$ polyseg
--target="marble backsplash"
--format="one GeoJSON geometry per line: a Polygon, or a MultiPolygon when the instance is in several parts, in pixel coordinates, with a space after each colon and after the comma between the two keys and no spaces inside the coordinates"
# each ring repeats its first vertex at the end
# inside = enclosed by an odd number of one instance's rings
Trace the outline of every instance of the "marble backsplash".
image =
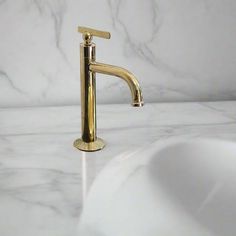
{"type": "MultiPolygon", "coordinates": [[[[110,31],[112,35],[111,40],[95,39],[97,46],[97,61],[122,66],[133,72],[137,77],[141,84],[146,102],[178,101],[229,100],[236,99],[236,1],[232,0],[102,0],[45,0],[21,0],[17,1],[5,0],[0,0],[0,106],[36,106],[76,104],[80,102],[79,63],[79,44],[82,37],[75,31],[78,25],[93,27],[98,29],[110,31]]],[[[99,103],[121,103],[130,102],[130,93],[126,84],[121,79],[101,75],[97,75],[97,95],[99,103]]]]}

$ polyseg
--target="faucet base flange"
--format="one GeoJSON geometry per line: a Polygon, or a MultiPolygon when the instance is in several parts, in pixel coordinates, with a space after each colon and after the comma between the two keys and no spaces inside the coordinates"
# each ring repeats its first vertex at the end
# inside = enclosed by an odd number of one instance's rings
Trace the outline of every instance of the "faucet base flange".
{"type": "Polygon", "coordinates": [[[104,148],[105,147],[105,143],[102,139],[98,138],[95,141],[87,143],[88,142],[84,142],[81,138],[74,141],[74,147],[82,151],[89,152],[99,151],[100,150],[104,148]]]}

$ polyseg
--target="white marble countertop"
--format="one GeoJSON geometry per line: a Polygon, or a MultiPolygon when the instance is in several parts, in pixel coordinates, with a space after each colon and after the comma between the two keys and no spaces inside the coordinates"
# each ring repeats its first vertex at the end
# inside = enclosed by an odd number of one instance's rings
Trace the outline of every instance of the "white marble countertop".
{"type": "Polygon", "coordinates": [[[72,145],[74,140],[80,136],[80,106],[25,108],[8,108],[0,109],[0,235],[7,236],[30,236],[34,235],[41,236],[75,236],[80,213],[85,193],[94,178],[107,162],[120,153],[130,151],[160,139],[167,139],[174,136],[213,137],[232,140],[236,140],[236,102],[186,103],[173,103],[147,104],[142,108],[136,109],[127,105],[98,105],[98,135],[108,143],[103,151],[92,153],[83,153],[76,150],[72,145]]]}

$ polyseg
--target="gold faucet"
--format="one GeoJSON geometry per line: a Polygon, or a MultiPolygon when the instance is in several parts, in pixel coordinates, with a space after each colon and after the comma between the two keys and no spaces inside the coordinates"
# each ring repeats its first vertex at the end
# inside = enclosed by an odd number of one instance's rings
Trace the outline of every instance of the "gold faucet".
{"type": "Polygon", "coordinates": [[[84,42],[80,44],[80,68],[81,90],[81,114],[82,138],[75,140],[74,145],[77,149],[90,152],[100,150],[104,148],[105,142],[101,139],[97,137],[96,130],[96,83],[95,79],[96,73],[100,73],[105,74],[116,76],[126,81],[131,91],[132,97],[132,105],[136,107],[143,106],[143,102],[142,93],[138,82],[134,75],[127,70],[120,67],[115,66],[96,62],[95,54],[96,46],[92,41],[93,36],[102,37],[100,38],[110,39],[111,36],[109,32],[100,31],[93,29],[85,27],[78,27],[78,32],[82,33],[84,42]]]}

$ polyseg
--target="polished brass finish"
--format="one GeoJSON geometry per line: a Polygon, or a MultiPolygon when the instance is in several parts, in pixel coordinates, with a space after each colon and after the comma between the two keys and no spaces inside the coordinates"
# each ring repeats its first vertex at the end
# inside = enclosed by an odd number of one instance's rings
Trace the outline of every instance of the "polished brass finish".
{"type": "Polygon", "coordinates": [[[132,97],[132,105],[135,106],[141,106],[143,105],[143,101],[142,94],[139,84],[137,80],[132,73],[127,70],[123,68],[111,65],[95,62],[91,62],[90,65],[90,70],[93,72],[100,73],[104,74],[111,75],[121,78],[126,81],[131,91],[132,97]]]}
{"type": "Polygon", "coordinates": [[[103,149],[105,147],[105,143],[102,139],[98,138],[97,137],[96,141],[90,142],[88,143],[83,141],[82,138],[80,139],[75,140],[74,145],[77,148],[82,151],[89,152],[97,151],[103,149]]]}
{"type": "Polygon", "coordinates": [[[106,145],[102,139],[98,138],[96,133],[97,129],[96,118],[96,80],[95,82],[96,73],[100,73],[105,74],[116,76],[126,81],[131,91],[132,97],[132,105],[138,107],[143,105],[142,93],[138,82],[134,75],[127,70],[120,67],[115,66],[96,62],[96,57],[95,53],[96,45],[91,41],[94,36],[110,39],[110,33],[108,32],[100,31],[84,27],[78,27],[78,31],[83,34],[84,42],[80,44],[80,68],[81,90],[81,119],[82,137],[74,142],[74,146],[80,150],[89,152],[94,151],[100,150],[106,145]]]}
{"type": "Polygon", "coordinates": [[[88,33],[94,36],[106,39],[110,39],[111,37],[110,33],[105,31],[101,31],[94,29],[93,29],[86,27],[78,27],[78,32],[82,33],[84,35],[88,33]]]}

